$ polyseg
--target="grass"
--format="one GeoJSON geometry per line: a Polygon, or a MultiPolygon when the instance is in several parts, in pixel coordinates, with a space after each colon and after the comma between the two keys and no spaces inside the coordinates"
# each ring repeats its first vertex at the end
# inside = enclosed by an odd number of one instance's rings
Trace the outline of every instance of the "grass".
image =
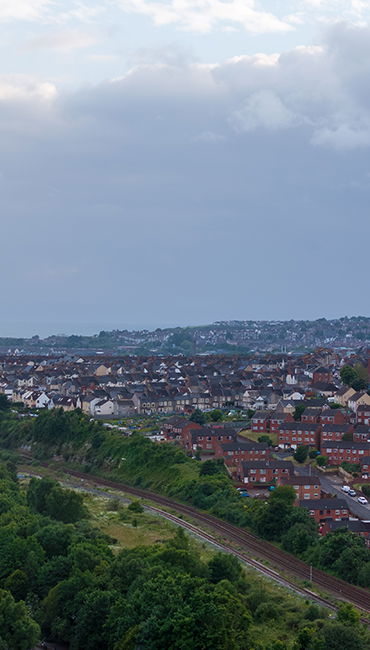
{"type": "Polygon", "coordinates": [[[133,513],[128,510],[127,505],[120,504],[118,511],[108,510],[110,500],[104,497],[88,495],[85,499],[85,503],[89,511],[91,519],[91,523],[103,532],[113,538],[116,542],[113,547],[117,552],[122,548],[133,548],[139,546],[147,546],[170,539],[174,536],[176,526],[164,519],[146,512],[140,513],[133,513]]]}
{"type": "Polygon", "coordinates": [[[270,433],[256,432],[249,429],[245,429],[247,430],[240,431],[238,434],[239,436],[247,438],[253,441],[258,442],[258,438],[259,438],[264,435],[268,436],[271,439],[273,446],[277,446],[277,433],[275,432],[270,433]]]}

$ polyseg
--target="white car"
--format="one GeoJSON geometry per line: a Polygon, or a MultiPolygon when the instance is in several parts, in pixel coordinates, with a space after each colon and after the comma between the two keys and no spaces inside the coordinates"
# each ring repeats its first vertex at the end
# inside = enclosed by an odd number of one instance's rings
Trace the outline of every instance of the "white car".
{"type": "Polygon", "coordinates": [[[342,491],[346,493],[348,493],[349,492],[351,488],[347,485],[343,485],[341,488],[342,491]]]}
{"type": "Polygon", "coordinates": [[[369,503],[368,502],[366,498],[362,496],[358,497],[357,501],[362,504],[364,505],[369,503]]]}

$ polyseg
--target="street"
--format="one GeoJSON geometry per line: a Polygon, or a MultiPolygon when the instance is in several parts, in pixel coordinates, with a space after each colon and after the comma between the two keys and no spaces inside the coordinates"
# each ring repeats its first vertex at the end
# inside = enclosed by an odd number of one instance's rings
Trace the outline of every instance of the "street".
{"type": "MultiPolygon", "coordinates": [[[[352,497],[341,491],[341,486],[345,484],[345,481],[340,477],[336,475],[326,475],[313,467],[311,469],[311,474],[319,477],[321,482],[322,489],[327,493],[339,496],[345,500],[352,514],[362,520],[370,520],[370,505],[362,505],[357,502],[357,498],[361,493],[357,492],[357,497],[352,497]]],[[[310,466],[303,465],[301,466],[296,466],[295,469],[299,475],[303,476],[305,475],[309,475],[310,470],[310,466]]]]}

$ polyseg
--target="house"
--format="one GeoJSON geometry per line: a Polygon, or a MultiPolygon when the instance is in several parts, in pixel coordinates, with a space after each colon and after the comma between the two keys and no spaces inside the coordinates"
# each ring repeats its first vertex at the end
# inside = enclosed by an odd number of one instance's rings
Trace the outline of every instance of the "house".
{"type": "Polygon", "coordinates": [[[313,385],[319,383],[324,383],[328,384],[332,382],[333,378],[331,370],[326,367],[320,366],[313,371],[312,382],[313,385]]]}
{"type": "Polygon", "coordinates": [[[321,443],[328,441],[339,441],[343,440],[344,435],[348,439],[353,436],[354,428],[353,424],[324,424],[322,428],[321,435],[321,443]]]}
{"type": "Polygon", "coordinates": [[[349,398],[348,403],[348,407],[356,413],[358,408],[363,405],[370,406],[370,396],[367,392],[363,391],[360,391],[355,393],[349,398]]]}
{"type": "Polygon", "coordinates": [[[370,454],[366,456],[362,457],[361,462],[360,460],[361,472],[361,478],[365,479],[370,478],[370,454]]]}
{"type": "Polygon", "coordinates": [[[349,517],[349,509],[344,499],[338,498],[326,498],[322,499],[313,499],[301,500],[299,506],[307,509],[309,513],[315,520],[319,524],[324,523],[328,520],[338,521],[347,520],[349,517]]]}
{"type": "Polygon", "coordinates": [[[270,425],[270,432],[278,432],[280,428],[280,425],[284,423],[285,422],[291,422],[295,421],[291,413],[286,413],[283,411],[276,411],[271,414],[270,425]]]}
{"type": "Polygon", "coordinates": [[[370,549],[370,521],[363,521],[359,520],[345,519],[346,520],[339,521],[327,520],[320,528],[320,534],[325,535],[329,532],[334,532],[338,530],[345,529],[351,532],[364,538],[366,546],[370,549]]]}
{"type": "Polygon", "coordinates": [[[353,439],[355,441],[363,441],[367,442],[370,441],[370,426],[360,424],[356,424],[354,428],[353,439]]]}
{"type": "Polygon", "coordinates": [[[192,427],[183,429],[186,430],[185,437],[185,448],[192,451],[201,451],[213,453],[217,452],[220,443],[224,443],[236,441],[236,433],[233,429],[227,428],[223,428],[201,427],[198,425],[199,428],[192,427]]]}
{"type": "Polygon", "coordinates": [[[344,410],[340,409],[325,409],[320,415],[320,421],[322,425],[329,424],[344,424],[349,422],[349,417],[348,413],[344,410]]]}
{"type": "Polygon", "coordinates": [[[271,415],[269,411],[259,410],[254,414],[251,420],[251,430],[255,432],[260,432],[262,433],[270,431],[270,419],[271,415]]]}
{"type": "Polygon", "coordinates": [[[238,477],[241,482],[245,484],[250,484],[254,483],[259,484],[273,484],[283,477],[288,476],[293,476],[294,472],[294,467],[292,462],[272,459],[267,460],[261,460],[245,461],[241,462],[238,468],[238,477]]]}
{"type": "Polygon", "coordinates": [[[370,443],[366,442],[343,441],[339,442],[328,442],[330,441],[321,443],[321,454],[327,457],[329,465],[340,465],[343,461],[354,465],[361,464],[362,457],[370,455],[370,443]]]}
{"type": "Polygon", "coordinates": [[[321,427],[319,423],[291,422],[286,422],[280,425],[278,435],[278,446],[283,449],[290,448],[296,449],[299,446],[303,445],[315,448],[319,448],[319,440],[321,427]]]}
{"type": "Polygon", "coordinates": [[[270,450],[267,444],[255,442],[238,442],[223,443],[219,444],[216,450],[216,456],[223,457],[227,467],[237,467],[242,461],[255,460],[265,460],[270,457],[270,450]]]}
{"type": "Polygon", "coordinates": [[[301,421],[303,422],[316,423],[320,422],[321,410],[322,409],[309,408],[305,408],[305,409],[301,416],[301,421]]]}
{"type": "Polygon", "coordinates": [[[321,499],[321,482],[319,477],[315,476],[291,476],[279,479],[278,484],[281,485],[285,485],[293,487],[296,493],[296,505],[298,505],[301,500],[314,499],[321,499]]]}
{"type": "Polygon", "coordinates": [[[349,399],[355,394],[355,390],[353,388],[345,386],[338,390],[334,395],[335,402],[341,404],[345,408],[348,404],[349,399]]]}
{"type": "Polygon", "coordinates": [[[361,425],[370,425],[370,405],[364,404],[360,405],[359,405],[356,413],[357,419],[357,423],[361,425]]]}
{"type": "Polygon", "coordinates": [[[114,413],[114,404],[113,400],[109,399],[101,399],[94,404],[93,411],[93,415],[96,416],[106,416],[108,417],[113,415],[114,413]]]}

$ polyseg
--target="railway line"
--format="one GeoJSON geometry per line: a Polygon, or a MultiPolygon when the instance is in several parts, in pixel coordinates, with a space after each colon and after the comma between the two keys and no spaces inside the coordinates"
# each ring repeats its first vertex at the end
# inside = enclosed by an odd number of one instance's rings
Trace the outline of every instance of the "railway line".
{"type": "MultiPolygon", "coordinates": [[[[137,497],[147,499],[159,505],[190,517],[221,537],[221,541],[216,540],[212,535],[208,535],[209,541],[230,552],[231,550],[245,562],[258,565],[260,571],[262,566],[265,572],[276,579],[277,573],[249,556],[248,552],[272,564],[277,568],[301,580],[308,581],[320,588],[332,594],[336,599],[350,602],[363,612],[370,613],[370,592],[343,581],[309,565],[249,532],[187,505],[149,491],[135,488],[119,482],[80,472],[63,467],[64,472],[76,478],[83,479],[105,487],[109,487],[120,490],[137,497]],[[238,545],[237,549],[228,546],[227,541],[238,545]]],[[[185,527],[206,538],[207,533],[165,511],[161,512],[168,518],[172,518],[185,527]]],[[[319,597],[308,589],[301,587],[300,591],[309,598],[315,596],[316,600],[321,599],[322,604],[333,607],[333,603],[327,599],[319,597]]],[[[297,586],[287,578],[279,576],[285,585],[294,588],[297,592],[297,586]]]]}

